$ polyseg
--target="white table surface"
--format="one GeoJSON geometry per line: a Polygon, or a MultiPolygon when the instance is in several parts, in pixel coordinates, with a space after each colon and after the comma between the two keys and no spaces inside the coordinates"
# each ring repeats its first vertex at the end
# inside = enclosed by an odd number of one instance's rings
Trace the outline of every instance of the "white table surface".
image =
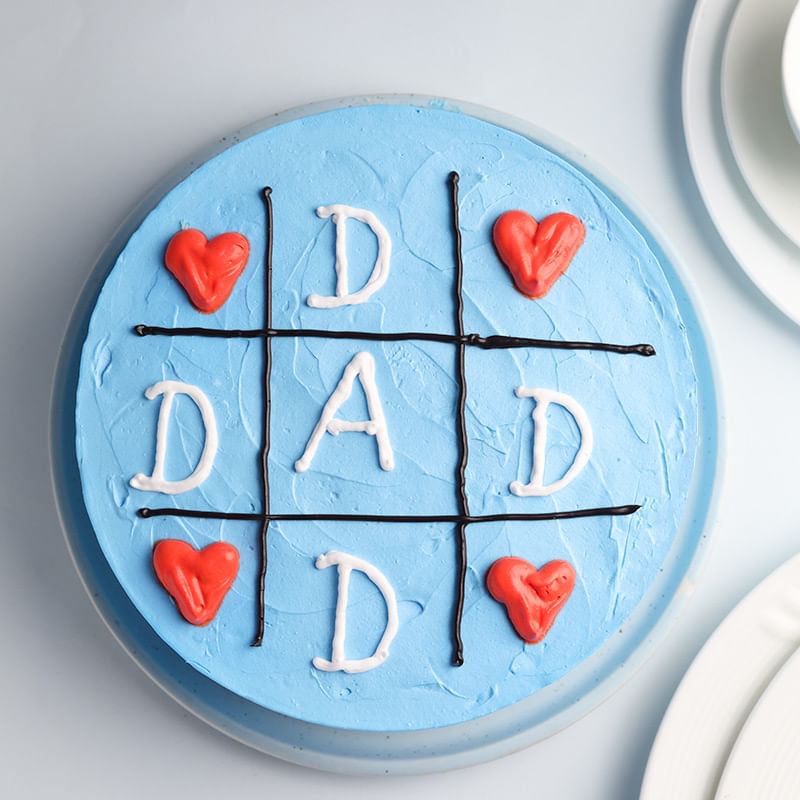
{"type": "Polygon", "coordinates": [[[800,496],[797,461],[800,439],[800,329],[774,312],[742,274],[720,241],[700,200],[687,159],[680,115],[680,78],[683,47],[693,4],[690,0],[582,0],[517,3],[419,0],[326,3],[294,0],[211,2],[3,1],[0,5],[0,110],[3,136],[0,157],[0,376],[0,467],[2,644],[0,648],[0,795],[11,798],[66,797],[94,798],[241,797],[416,798],[507,796],[623,800],[636,797],[649,748],[674,687],[705,638],[745,591],[800,547],[800,496]],[[712,545],[692,602],[639,674],[602,706],[561,734],[514,756],[459,772],[417,778],[359,779],[331,776],[278,762],[225,738],[170,701],[125,655],[94,612],[69,559],[50,496],[47,431],[49,390],[59,342],[75,299],[98,254],[124,216],[155,182],[194,152],[239,127],[270,113],[320,98],[393,91],[449,96],[489,105],[545,126],[601,162],[660,223],[697,281],[717,347],[726,411],[728,463],[712,545]]]}

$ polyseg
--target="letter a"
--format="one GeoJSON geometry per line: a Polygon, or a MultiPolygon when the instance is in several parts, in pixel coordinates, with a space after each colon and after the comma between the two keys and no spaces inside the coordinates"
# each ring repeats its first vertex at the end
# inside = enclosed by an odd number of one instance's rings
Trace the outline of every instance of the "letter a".
{"type": "Polygon", "coordinates": [[[218,447],[218,434],[213,408],[207,397],[197,386],[167,379],[150,386],[145,392],[145,396],[151,400],[163,394],[157,425],[155,464],[151,476],[140,473],[131,478],[130,485],[135,488],[147,491],[155,491],[167,494],[179,494],[195,488],[204,482],[211,472],[218,447]],[[178,481],[171,481],[164,478],[164,470],[168,441],[168,432],[172,406],[175,393],[189,396],[199,408],[205,431],[204,447],[195,470],[185,479],[178,481]]]}
{"type": "Polygon", "coordinates": [[[534,431],[533,458],[531,480],[527,485],[515,480],[510,485],[510,491],[517,496],[544,496],[552,494],[569,484],[582,470],[589,461],[593,445],[593,433],[588,416],[582,406],[569,395],[549,389],[519,387],[516,391],[517,397],[532,397],[536,403],[533,412],[534,431]],[[560,479],[548,485],[544,485],[544,475],[548,428],[547,411],[551,402],[562,406],[571,414],[577,425],[581,436],[581,443],[571,465],[560,479]]]}
{"type": "Polygon", "coordinates": [[[358,673],[373,669],[381,665],[389,656],[389,648],[399,629],[399,619],[395,592],[385,575],[373,565],[364,560],[349,554],[336,551],[330,551],[316,559],[316,568],[324,569],[335,564],[338,565],[338,588],[331,661],[316,656],[311,663],[318,669],[324,671],[343,671],[349,673],[358,673]],[[363,572],[379,590],[383,596],[387,610],[387,623],[379,643],[372,656],[359,659],[346,659],[345,654],[345,645],[347,610],[350,577],[353,569],[363,572]]]}
{"type": "Polygon", "coordinates": [[[332,217],[336,230],[335,266],[337,279],[335,296],[327,296],[312,294],[307,297],[307,304],[312,307],[329,309],[343,306],[363,303],[383,286],[389,277],[392,243],[387,230],[374,214],[367,210],[340,204],[329,205],[317,208],[317,214],[321,219],[332,217]],[[362,288],[353,293],[349,293],[347,252],[346,245],[346,220],[351,217],[366,224],[376,236],[378,244],[378,254],[370,277],[362,288]]]}
{"type": "Polygon", "coordinates": [[[394,469],[394,460],[393,451],[375,377],[375,360],[369,352],[358,352],[347,365],[340,381],[323,408],[321,415],[308,441],[303,455],[295,463],[295,471],[303,472],[308,469],[315,455],[321,440],[326,432],[335,436],[342,432],[363,432],[376,437],[380,465],[383,470],[390,471],[394,469]],[[335,414],[343,403],[350,397],[356,376],[359,378],[366,396],[370,420],[364,421],[352,422],[335,418],[335,414]]]}

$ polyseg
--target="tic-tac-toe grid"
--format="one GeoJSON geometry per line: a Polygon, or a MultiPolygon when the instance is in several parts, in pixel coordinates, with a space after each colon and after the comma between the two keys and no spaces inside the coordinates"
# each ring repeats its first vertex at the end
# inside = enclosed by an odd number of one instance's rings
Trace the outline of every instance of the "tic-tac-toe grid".
{"type": "Polygon", "coordinates": [[[237,330],[196,327],[173,328],[139,325],[133,329],[139,336],[190,336],[214,338],[246,338],[263,340],[262,413],[262,439],[259,457],[262,497],[262,513],[241,513],[210,510],[170,508],[140,508],[138,512],[141,517],[173,516],[228,520],[256,521],[260,523],[257,625],[253,646],[260,646],[264,640],[268,529],[271,521],[313,521],[390,523],[450,523],[455,525],[457,572],[452,630],[453,664],[459,667],[464,661],[461,631],[467,564],[467,527],[471,524],[491,522],[529,522],[599,516],[620,516],[635,513],[640,507],[634,504],[543,513],[507,513],[475,516],[470,514],[466,486],[466,472],[469,456],[469,445],[466,427],[466,401],[465,352],[467,347],[486,349],[538,348],[576,350],[597,350],[614,353],[653,356],[656,350],[649,344],[623,345],[595,342],[553,340],[499,335],[484,336],[464,332],[462,287],[463,279],[463,264],[459,215],[459,173],[451,172],[448,179],[455,263],[453,293],[455,333],[416,332],[378,333],[361,331],[310,329],[277,329],[272,327],[272,279],[273,221],[272,189],[268,187],[263,190],[266,231],[264,296],[264,328],[237,330]],[[454,484],[458,509],[458,514],[412,515],[327,514],[273,513],[271,509],[269,475],[272,339],[300,337],[382,341],[428,341],[452,344],[455,348],[455,370],[458,392],[455,423],[458,440],[458,458],[454,484]]]}

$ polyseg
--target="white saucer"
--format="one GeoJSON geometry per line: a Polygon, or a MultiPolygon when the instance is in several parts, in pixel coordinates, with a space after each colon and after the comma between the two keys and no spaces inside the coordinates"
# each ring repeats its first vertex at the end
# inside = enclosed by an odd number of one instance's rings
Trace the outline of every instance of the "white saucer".
{"type": "MultiPolygon", "coordinates": [[[[776,570],[747,596],[727,617],[707,642],[687,672],[671,702],[657,735],[646,769],[640,800],[713,800],[721,774],[736,739],[751,710],[776,673],[800,645],[800,554],[776,570]]],[[[731,795],[752,798],[773,796],[756,792],[745,795],[731,795]]]]}
{"type": "Polygon", "coordinates": [[[800,740],[800,651],[796,651],[767,688],[746,722],[734,746],[720,782],[716,796],[717,800],[749,800],[753,798],[769,798],[773,800],[796,800],[800,795],[800,762],[797,757],[797,745],[800,740]]]}
{"type": "Polygon", "coordinates": [[[737,167],[729,146],[722,118],[720,81],[723,46],[737,0],[698,0],[691,23],[683,64],[683,119],[690,161],[704,202],[721,236],[747,275],[769,300],[791,319],[800,324],[800,249],[781,234],[752,196],[737,167]]]}
{"type": "Polygon", "coordinates": [[[721,80],[723,117],[731,149],[741,172],[753,195],[773,222],[796,244],[800,246],[800,141],[796,138],[787,116],[783,98],[781,60],[784,39],[797,0],[740,0],[730,26],[723,54],[721,80]]]}
{"type": "Polygon", "coordinates": [[[787,116],[792,127],[796,138],[800,141],[800,2],[798,2],[792,15],[783,44],[782,53],[782,75],[783,97],[787,116]]]}

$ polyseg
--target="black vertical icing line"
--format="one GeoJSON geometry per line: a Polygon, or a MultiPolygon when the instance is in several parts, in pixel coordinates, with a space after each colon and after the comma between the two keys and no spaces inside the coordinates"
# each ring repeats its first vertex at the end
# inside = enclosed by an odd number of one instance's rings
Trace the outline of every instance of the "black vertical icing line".
{"type": "MultiPolygon", "coordinates": [[[[458,339],[456,357],[456,369],[459,385],[457,422],[458,426],[459,459],[456,471],[456,487],[460,515],[469,516],[468,500],[466,492],[466,469],[468,457],[468,442],[465,415],[466,396],[465,353],[462,288],[463,276],[462,241],[459,218],[458,172],[452,171],[449,176],[455,265],[454,295],[455,323],[458,339]]],[[[461,627],[464,606],[467,559],[466,522],[462,521],[457,524],[458,571],[452,635],[453,647],[452,664],[459,667],[464,663],[461,627]]]]}
{"type": "MultiPolygon", "coordinates": [[[[260,564],[257,589],[258,603],[256,635],[252,643],[252,647],[260,647],[263,641],[265,625],[265,597],[268,560],[268,534],[270,509],[269,468],[268,463],[270,446],[271,376],[272,355],[271,348],[271,337],[267,336],[263,340],[262,411],[262,444],[260,453],[262,499],[263,512],[265,516],[260,528],[260,564]]],[[[265,187],[263,191],[266,219],[265,270],[264,288],[265,328],[270,329],[272,325],[272,258],[273,236],[273,211],[271,193],[271,187],[265,187]]]]}

